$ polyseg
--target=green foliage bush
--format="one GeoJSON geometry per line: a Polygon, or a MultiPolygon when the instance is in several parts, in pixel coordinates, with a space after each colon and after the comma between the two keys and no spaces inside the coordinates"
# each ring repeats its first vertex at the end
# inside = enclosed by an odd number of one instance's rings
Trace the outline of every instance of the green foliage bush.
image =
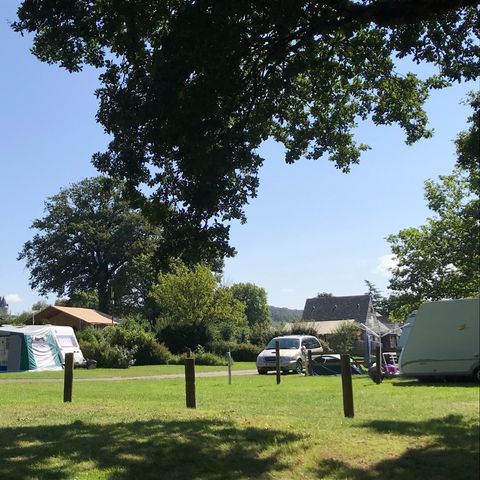
{"type": "Polygon", "coordinates": [[[196,345],[209,345],[211,341],[211,336],[206,325],[178,324],[180,325],[169,324],[159,330],[156,336],[159,341],[164,343],[172,353],[177,354],[185,353],[186,348],[194,349],[196,345]]]}
{"type": "Polygon", "coordinates": [[[83,354],[87,359],[93,359],[97,361],[97,366],[101,368],[127,368],[135,363],[134,354],[135,356],[135,349],[130,349],[117,345],[111,345],[104,339],[89,341],[79,339],[80,346],[83,354]]]}
{"type": "MultiPolygon", "coordinates": [[[[218,355],[214,353],[208,352],[199,344],[193,353],[195,360],[195,364],[199,365],[222,366],[227,366],[227,361],[226,357],[218,355]]],[[[170,363],[179,365],[184,363],[186,357],[187,359],[187,353],[184,353],[180,355],[172,355],[170,363]]]]}
{"type": "Polygon", "coordinates": [[[225,357],[227,352],[230,351],[234,361],[242,362],[240,361],[255,361],[257,357],[261,350],[259,346],[249,343],[240,343],[222,342],[218,342],[211,346],[215,354],[225,357]]]}
{"type": "Polygon", "coordinates": [[[283,335],[289,334],[290,335],[311,335],[317,337],[318,334],[317,334],[316,330],[301,323],[293,323],[290,327],[288,331],[288,332],[283,331],[283,335]]]}
{"type": "Polygon", "coordinates": [[[225,357],[222,357],[210,352],[206,352],[199,354],[195,354],[195,363],[199,365],[224,366],[228,365],[225,357]]]}
{"type": "Polygon", "coordinates": [[[157,342],[153,333],[148,331],[146,326],[133,319],[126,319],[123,323],[117,326],[109,326],[102,329],[95,329],[91,328],[77,334],[83,354],[87,358],[97,360],[99,367],[104,367],[108,368],[107,364],[115,363],[113,359],[116,354],[120,359],[128,351],[136,365],[146,365],[169,364],[172,358],[172,354],[164,344],[157,342]],[[104,349],[106,353],[102,353],[104,349]]]}
{"type": "Polygon", "coordinates": [[[329,336],[329,344],[333,352],[343,354],[351,353],[352,348],[355,341],[358,337],[360,330],[355,324],[344,322],[334,329],[332,333],[329,336]]]}

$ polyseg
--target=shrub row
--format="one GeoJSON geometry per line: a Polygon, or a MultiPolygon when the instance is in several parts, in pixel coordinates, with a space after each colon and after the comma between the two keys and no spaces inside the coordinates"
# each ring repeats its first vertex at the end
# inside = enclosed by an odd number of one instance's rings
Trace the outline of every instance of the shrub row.
{"type": "MultiPolygon", "coordinates": [[[[103,368],[127,368],[133,364],[138,365],[183,364],[186,354],[173,355],[163,343],[157,341],[154,334],[148,330],[142,325],[132,320],[128,320],[117,326],[109,326],[102,329],[90,328],[77,334],[80,346],[85,357],[97,361],[97,366],[103,368]]],[[[207,352],[202,346],[198,346],[194,353],[196,364],[201,365],[226,365],[227,361],[225,354],[228,349],[223,352],[207,352]]],[[[238,361],[242,361],[239,356],[238,361]]]]}

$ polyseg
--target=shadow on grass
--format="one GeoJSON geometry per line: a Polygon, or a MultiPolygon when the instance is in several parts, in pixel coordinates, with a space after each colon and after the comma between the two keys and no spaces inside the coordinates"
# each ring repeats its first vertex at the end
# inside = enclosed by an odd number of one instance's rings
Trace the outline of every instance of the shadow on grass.
{"type": "Polygon", "coordinates": [[[434,379],[436,378],[431,378],[420,380],[413,379],[409,380],[397,381],[393,381],[391,385],[398,387],[432,386],[439,387],[459,387],[478,388],[478,383],[468,378],[462,377],[456,377],[458,378],[441,379],[443,378],[434,379]]]}
{"type": "Polygon", "coordinates": [[[397,480],[409,480],[413,479],[430,480],[475,480],[479,478],[480,462],[478,454],[479,442],[479,431],[478,426],[466,421],[459,415],[450,415],[445,418],[417,422],[397,421],[372,421],[364,423],[359,427],[369,429],[382,435],[379,440],[385,443],[385,456],[388,457],[389,448],[388,441],[388,435],[397,436],[410,436],[416,439],[423,437],[432,437],[429,443],[422,447],[409,449],[400,457],[384,459],[367,470],[352,467],[346,463],[333,460],[326,460],[322,462],[317,471],[318,478],[366,480],[382,479],[397,480]]]}
{"type": "Polygon", "coordinates": [[[77,422],[69,425],[8,428],[0,428],[0,478],[11,480],[33,478],[52,480],[76,477],[87,469],[92,471],[103,478],[119,480],[168,478],[173,479],[198,479],[213,480],[227,478],[256,478],[279,472],[288,467],[279,460],[280,449],[299,438],[293,433],[248,427],[238,428],[229,421],[202,420],[176,421],[172,420],[94,425],[77,422]]]}

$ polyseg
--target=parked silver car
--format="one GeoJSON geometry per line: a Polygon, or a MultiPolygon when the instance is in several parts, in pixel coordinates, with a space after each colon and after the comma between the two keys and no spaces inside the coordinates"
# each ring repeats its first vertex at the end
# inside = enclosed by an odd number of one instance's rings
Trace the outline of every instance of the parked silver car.
{"type": "Polygon", "coordinates": [[[316,337],[309,335],[287,335],[273,338],[258,356],[256,361],[257,369],[259,374],[265,374],[270,370],[276,370],[276,340],[279,340],[280,356],[280,367],[283,372],[294,371],[292,372],[302,373],[305,365],[308,350],[312,350],[312,356],[320,355],[323,351],[320,342],[316,337]]]}

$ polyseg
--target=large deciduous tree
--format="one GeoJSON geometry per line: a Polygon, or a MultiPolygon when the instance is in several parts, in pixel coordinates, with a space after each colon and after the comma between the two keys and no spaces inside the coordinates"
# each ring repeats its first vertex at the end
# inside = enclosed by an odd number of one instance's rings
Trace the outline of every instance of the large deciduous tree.
{"type": "Polygon", "coordinates": [[[303,156],[314,159],[327,155],[337,167],[347,172],[367,146],[355,140],[353,132],[358,122],[370,119],[378,125],[397,124],[405,130],[407,144],[431,135],[422,106],[431,88],[441,88],[450,82],[473,79],[478,73],[478,0],[326,0],[270,1],[207,0],[162,2],[149,0],[90,1],[80,0],[73,2],[24,0],[18,11],[18,21],[12,25],[17,32],[34,32],[33,52],[40,60],[58,64],[73,72],[87,64],[102,68],[101,85],[97,92],[100,103],[97,119],[113,138],[106,152],[94,155],[94,163],[101,172],[124,179],[141,198],[138,187],[146,182],[153,189],[151,210],[161,222],[173,212],[164,205],[174,205],[176,213],[168,230],[174,249],[183,248],[185,241],[211,242],[212,248],[232,255],[228,242],[229,231],[225,221],[244,218],[244,204],[257,193],[258,171],[263,161],[257,150],[263,140],[272,137],[286,146],[286,162],[291,163],[303,156]],[[397,60],[407,58],[438,67],[435,75],[422,79],[413,73],[398,73],[397,60]]]}
{"type": "Polygon", "coordinates": [[[18,259],[24,259],[30,272],[30,285],[44,294],[51,292],[76,298],[81,292],[90,291],[96,292],[99,309],[107,314],[110,310],[111,294],[113,288],[115,301],[120,310],[124,299],[132,296],[145,298],[152,284],[142,285],[154,276],[150,270],[152,264],[144,262],[146,257],[152,258],[160,238],[160,230],[150,225],[139,211],[134,210],[123,197],[123,184],[104,177],[97,177],[84,180],[65,189],[45,202],[45,217],[33,221],[32,228],[38,231],[31,240],[25,243],[18,259]],[[140,264],[143,270],[138,271],[140,264]]]}
{"type": "Polygon", "coordinates": [[[480,94],[470,96],[470,103],[474,109],[468,130],[459,134],[456,141],[458,157],[457,166],[451,175],[440,176],[440,180],[436,182],[429,180],[425,183],[425,196],[432,214],[425,225],[403,229],[397,234],[388,237],[392,252],[397,257],[398,265],[393,271],[393,275],[389,286],[393,293],[388,302],[394,317],[405,319],[409,312],[427,300],[470,297],[478,295],[480,283],[480,187],[479,183],[480,147],[480,94]]]}

